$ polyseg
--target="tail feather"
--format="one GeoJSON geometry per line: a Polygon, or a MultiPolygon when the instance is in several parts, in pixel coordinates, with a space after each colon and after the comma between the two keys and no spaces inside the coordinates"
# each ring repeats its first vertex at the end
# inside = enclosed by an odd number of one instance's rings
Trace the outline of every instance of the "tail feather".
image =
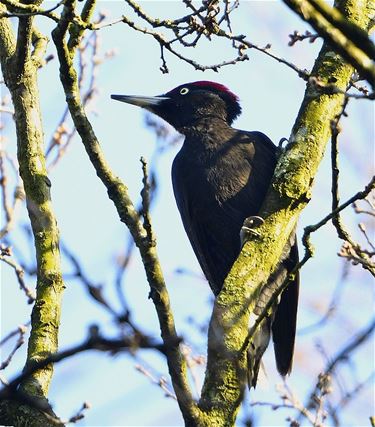
{"type": "MultiPolygon", "coordinates": [[[[274,349],[277,368],[279,372],[283,377],[290,373],[292,366],[296,330],[297,310],[299,290],[299,275],[297,271],[294,281],[283,291],[280,301],[277,307],[274,320],[272,326],[272,333],[274,345],[274,349]]],[[[294,244],[291,249],[290,255],[287,261],[286,267],[289,272],[292,270],[298,261],[298,252],[297,245],[294,244]]]]}
{"type": "MultiPolygon", "coordinates": [[[[273,342],[277,369],[282,376],[285,376],[291,372],[295,340],[297,311],[299,288],[299,276],[297,271],[294,279],[282,293],[278,303],[275,304],[269,314],[262,322],[255,333],[248,349],[248,380],[249,388],[256,386],[261,359],[269,343],[271,332],[272,331],[273,342]]],[[[290,243],[285,250],[286,257],[282,261],[270,277],[269,281],[263,288],[257,300],[257,304],[253,313],[256,316],[263,312],[265,306],[274,292],[280,287],[298,262],[298,249],[294,234],[292,234],[290,243]]]]}

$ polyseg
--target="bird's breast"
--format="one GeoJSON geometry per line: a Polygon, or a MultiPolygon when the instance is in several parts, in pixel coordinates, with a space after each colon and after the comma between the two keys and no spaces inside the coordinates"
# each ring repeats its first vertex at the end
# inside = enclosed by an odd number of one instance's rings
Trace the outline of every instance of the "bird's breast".
{"type": "Polygon", "coordinates": [[[249,163],[243,159],[208,156],[204,157],[187,159],[185,158],[177,159],[174,165],[175,173],[179,175],[179,180],[184,182],[183,186],[188,193],[187,195],[192,204],[193,202],[196,209],[205,209],[216,208],[237,197],[242,192],[249,182],[251,170],[249,163]]]}

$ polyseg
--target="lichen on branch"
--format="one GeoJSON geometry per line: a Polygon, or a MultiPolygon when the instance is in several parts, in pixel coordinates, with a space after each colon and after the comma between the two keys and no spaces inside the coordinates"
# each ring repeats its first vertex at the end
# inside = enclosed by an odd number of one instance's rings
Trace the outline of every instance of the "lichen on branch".
{"type": "MultiPolygon", "coordinates": [[[[28,351],[26,367],[47,357],[58,350],[58,333],[60,321],[61,300],[64,287],[61,270],[59,246],[59,232],[51,201],[50,191],[51,183],[47,174],[44,153],[44,138],[40,107],[37,74],[41,56],[44,55],[46,40],[39,32],[33,29],[33,17],[23,17],[19,23],[17,41],[8,18],[0,18],[0,30],[1,64],[5,82],[11,94],[14,109],[17,137],[17,153],[20,175],[23,181],[27,207],[33,233],[36,251],[37,271],[36,299],[32,312],[31,334],[28,343],[28,351]]],[[[46,399],[53,372],[53,368],[51,364],[33,373],[20,385],[23,392],[34,397],[46,399]]],[[[6,10],[0,4],[0,12],[6,10]]],[[[15,414],[18,408],[14,408],[15,414]]]]}
{"type": "Polygon", "coordinates": [[[78,44],[74,37],[81,37],[83,33],[79,32],[75,35],[71,31],[69,42],[66,41],[69,25],[74,14],[75,6],[75,0],[66,0],[60,21],[52,34],[53,40],[55,44],[60,64],[60,78],[64,89],[69,110],[74,123],[83,143],[91,162],[95,169],[97,174],[107,189],[109,197],[114,203],[121,221],[126,224],[140,252],[150,287],[150,296],[153,301],[158,315],[162,338],[166,348],[167,363],[178,402],[185,419],[195,423],[196,409],[187,380],[186,362],[179,348],[180,340],[176,332],[173,314],[170,306],[169,295],[165,283],[161,267],[157,255],[155,243],[148,238],[147,231],[141,222],[137,212],[129,196],[127,187],[113,172],[106,160],[94,131],[85,113],[79,91],[77,75],[73,62],[75,48],[78,44]]]}
{"type": "Polygon", "coordinates": [[[367,79],[374,90],[375,88],[375,65],[374,60],[375,50],[375,46],[367,34],[370,29],[371,23],[371,19],[374,9],[373,2],[369,1],[359,2],[355,0],[346,0],[336,1],[333,8],[328,5],[324,0],[284,0],[285,3],[303,19],[311,25],[325,40],[331,47],[354,67],[355,67],[363,78],[367,79]],[[366,17],[366,25],[360,25],[364,22],[362,17],[366,17]]]}
{"type": "MultiPolygon", "coordinates": [[[[327,145],[331,130],[331,122],[340,111],[344,98],[344,94],[334,94],[330,95],[319,93],[312,83],[308,82],[304,98],[285,151],[279,160],[270,189],[259,215],[266,221],[257,229],[257,235],[247,242],[225,281],[223,288],[216,300],[210,323],[207,370],[200,405],[207,414],[215,414],[220,418],[220,413],[225,412],[228,420],[233,420],[233,415],[237,412],[245,384],[243,365],[246,353],[246,345],[252,338],[248,333],[250,313],[254,310],[256,296],[261,288],[277,265],[291,233],[295,226],[299,215],[308,202],[313,182],[327,145]]],[[[325,43],[316,61],[311,74],[318,77],[323,83],[334,82],[337,87],[345,92],[353,72],[353,67],[344,61],[342,57],[333,51],[331,46],[325,43]]],[[[369,19],[362,5],[337,0],[336,5],[349,22],[354,20],[360,28],[367,30],[369,19]]],[[[228,426],[234,424],[230,421],[216,425],[228,426]]]]}

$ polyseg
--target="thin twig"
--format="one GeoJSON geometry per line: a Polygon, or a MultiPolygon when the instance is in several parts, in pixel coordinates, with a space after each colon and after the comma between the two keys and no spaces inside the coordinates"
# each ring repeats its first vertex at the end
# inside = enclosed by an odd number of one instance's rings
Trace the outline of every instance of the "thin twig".
{"type": "Polygon", "coordinates": [[[135,366],[135,369],[140,372],[146,377],[154,384],[155,384],[161,388],[164,392],[166,397],[169,397],[175,400],[177,400],[176,395],[168,388],[167,384],[167,380],[163,377],[162,376],[158,379],[153,376],[149,370],[148,370],[143,366],[139,364],[135,366]]]}
{"type": "MultiPolygon", "coordinates": [[[[27,329],[24,325],[20,325],[17,329],[16,333],[18,333],[18,338],[13,348],[6,359],[2,362],[0,364],[0,370],[2,370],[6,368],[10,363],[13,357],[19,348],[24,344],[25,340],[24,336],[27,330],[27,329]]],[[[0,344],[0,348],[1,346],[6,340],[2,340],[0,344]]],[[[9,338],[10,333],[6,338],[9,339],[9,338]]]]}
{"type": "Polygon", "coordinates": [[[85,287],[88,293],[94,300],[105,308],[111,314],[118,320],[119,316],[114,308],[110,304],[103,294],[103,287],[100,285],[94,284],[87,276],[84,272],[82,267],[77,257],[73,253],[65,244],[61,242],[60,247],[62,252],[67,258],[70,262],[74,268],[72,276],[80,280],[85,287]]]}
{"type": "Polygon", "coordinates": [[[58,25],[52,32],[52,36],[57,49],[60,65],[60,75],[71,115],[90,159],[99,177],[108,190],[109,196],[115,204],[120,218],[128,227],[140,251],[151,290],[150,295],[153,300],[158,314],[162,338],[166,346],[168,366],[174,388],[182,411],[187,420],[196,420],[196,410],[187,381],[185,362],[179,350],[179,338],[176,332],[174,320],[164,279],[159,261],[154,247],[149,244],[146,231],[142,225],[124,183],[114,175],[103,155],[99,142],[87,118],[78,92],[76,72],[73,68],[72,57],[72,51],[69,55],[65,38],[74,11],[72,0],[67,0],[64,5],[62,17],[58,25]]]}
{"type": "MultiPolygon", "coordinates": [[[[338,365],[342,362],[347,361],[352,353],[356,350],[369,339],[374,331],[375,327],[375,318],[373,318],[366,327],[361,330],[354,335],[337,353],[327,364],[324,370],[324,375],[329,375],[333,374],[338,365]]],[[[310,394],[308,402],[306,406],[309,410],[316,405],[316,401],[315,397],[320,385],[319,380],[310,394]]]]}
{"type": "Polygon", "coordinates": [[[28,298],[28,304],[32,304],[35,301],[36,297],[35,292],[28,288],[29,287],[25,284],[24,277],[24,271],[20,265],[15,261],[10,258],[9,256],[5,256],[0,254],[0,261],[2,261],[11,267],[12,267],[15,272],[21,291],[22,289],[28,298]]]}
{"type": "Polygon", "coordinates": [[[30,325],[30,321],[28,321],[28,322],[19,326],[14,330],[8,333],[5,337],[1,339],[0,343],[0,347],[2,346],[9,340],[16,335],[20,333],[20,330],[26,330],[30,325]]]}
{"type": "Polygon", "coordinates": [[[306,30],[304,34],[302,34],[297,31],[295,31],[291,34],[289,34],[290,42],[289,40],[288,46],[294,46],[297,42],[306,40],[307,39],[310,43],[314,43],[320,36],[317,34],[312,34],[311,32],[307,31],[306,30]]]}

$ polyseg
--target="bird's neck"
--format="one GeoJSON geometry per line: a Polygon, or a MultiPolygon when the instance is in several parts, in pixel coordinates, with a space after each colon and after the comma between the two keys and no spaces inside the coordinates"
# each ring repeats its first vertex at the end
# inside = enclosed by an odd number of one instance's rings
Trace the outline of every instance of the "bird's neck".
{"type": "Polygon", "coordinates": [[[232,135],[233,130],[227,122],[222,118],[209,116],[209,117],[198,118],[192,122],[178,130],[186,136],[186,140],[193,141],[209,146],[214,145],[220,145],[232,135]]]}

